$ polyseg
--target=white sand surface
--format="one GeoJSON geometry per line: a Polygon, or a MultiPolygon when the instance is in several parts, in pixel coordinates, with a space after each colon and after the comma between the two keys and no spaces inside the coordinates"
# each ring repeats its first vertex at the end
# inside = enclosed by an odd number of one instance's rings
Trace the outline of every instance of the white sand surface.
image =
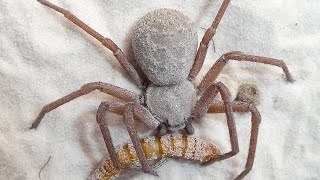
{"type": "MultiPolygon", "coordinates": [[[[79,98],[47,114],[37,130],[28,130],[43,106],[79,88],[85,83],[99,81],[110,83],[138,93],[140,92],[110,52],[94,39],[68,21],[64,17],[34,0],[0,0],[0,179],[31,180],[39,179],[39,170],[51,155],[51,160],[41,172],[41,179],[86,179],[107,153],[99,128],[95,120],[95,114],[101,100],[117,100],[98,92],[79,98]]],[[[230,62],[217,79],[227,85],[234,99],[238,86],[245,81],[251,81],[259,86],[261,93],[261,102],[259,108],[262,118],[254,167],[246,179],[320,179],[320,90],[320,10],[320,0],[303,1],[299,0],[232,0],[231,4],[222,20],[214,39],[216,52],[210,45],[204,67],[196,80],[197,84],[215,61],[224,53],[237,50],[250,54],[283,59],[286,63],[296,81],[292,84],[286,81],[280,68],[272,66],[245,62],[230,62]]],[[[152,10],[160,8],[170,8],[178,10],[189,16],[196,24],[200,40],[214,18],[221,1],[213,0],[156,0],[152,1],[144,0],[67,0],[51,0],[56,4],[68,9],[100,33],[114,40],[123,50],[129,58],[133,57],[130,45],[133,27],[142,16],[152,10]]],[[[235,114],[241,152],[233,158],[205,167],[184,161],[171,159],[157,170],[159,178],[143,173],[130,173],[133,179],[231,179],[243,170],[246,160],[250,130],[250,114],[235,114]]],[[[201,123],[196,124],[196,135],[207,138],[214,142],[225,152],[230,149],[224,114],[213,114],[205,117],[201,123]]],[[[110,115],[108,119],[116,145],[130,141],[120,117],[110,115]]],[[[139,125],[138,132],[147,133],[146,126],[139,125]]]]}

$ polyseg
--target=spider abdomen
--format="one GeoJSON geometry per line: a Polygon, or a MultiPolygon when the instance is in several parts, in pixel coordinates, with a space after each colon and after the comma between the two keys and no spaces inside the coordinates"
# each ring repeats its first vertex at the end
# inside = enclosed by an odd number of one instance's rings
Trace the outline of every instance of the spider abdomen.
{"type": "Polygon", "coordinates": [[[198,39],[196,29],[192,21],[182,13],[175,10],[165,9],[160,9],[151,12],[144,16],[139,22],[134,32],[132,43],[135,59],[140,67],[148,78],[152,83],[161,86],[175,84],[185,79],[186,79],[194,61],[198,44],[198,39]]]}
{"type": "Polygon", "coordinates": [[[195,101],[196,92],[192,83],[187,80],[185,80],[180,83],[175,85],[167,86],[151,86],[147,88],[146,95],[146,104],[151,113],[161,122],[167,125],[168,129],[173,131],[178,130],[184,128],[186,122],[190,116],[192,111],[193,105],[195,101]]]}

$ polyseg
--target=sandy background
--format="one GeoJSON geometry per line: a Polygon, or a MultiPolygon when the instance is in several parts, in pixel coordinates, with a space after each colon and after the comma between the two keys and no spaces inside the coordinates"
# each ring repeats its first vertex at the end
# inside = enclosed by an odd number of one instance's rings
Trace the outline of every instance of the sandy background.
{"type": "MultiPolygon", "coordinates": [[[[51,160],[41,173],[41,179],[85,179],[95,168],[106,153],[106,149],[99,129],[95,121],[95,114],[100,101],[114,99],[109,96],[96,92],[71,102],[53,111],[46,116],[37,130],[29,130],[30,125],[44,105],[77,89],[87,82],[101,81],[110,83],[138,93],[139,90],[117,62],[110,51],[62,16],[33,0],[0,0],[0,179],[39,179],[38,172],[51,155],[51,160]]],[[[320,0],[303,1],[299,0],[233,0],[223,19],[214,39],[216,51],[210,46],[204,66],[196,81],[199,82],[209,68],[223,53],[238,50],[251,54],[284,59],[296,81],[292,84],[286,81],[280,68],[260,64],[231,62],[219,76],[219,80],[225,83],[235,97],[239,85],[245,81],[251,81],[259,86],[261,93],[261,102],[259,106],[262,118],[255,164],[247,179],[320,179],[320,173],[320,112],[320,72],[320,40],[320,0]]],[[[68,9],[100,33],[114,40],[131,59],[130,41],[134,25],[145,13],[158,8],[173,8],[186,14],[196,24],[200,40],[214,18],[221,1],[203,0],[199,1],[185,0],[134,0],[128,1],[88,0],[51,0],[57,4],[68,9]]],[[[250,133],[250,114],[235,114],[240,145],[240,152],[236,157],[205,167],[183,161],[170,160],[157,170],[160,178],[142,173],[131,174],[134,179],[233,179],[243,168],[245,163],[250,133]]],[[[224,114],[207,115],[203,122],[196,125],[196,134],[211,140],[225,151],[229,150],[228,136],[224,114]]],[[[129,139],[119,116],[109,116],[109,121],[112,125],[112,133],[117,145],[129,139]]],[[[148,132],[145,126],[139,126],[139,132],[148,132]]]]}

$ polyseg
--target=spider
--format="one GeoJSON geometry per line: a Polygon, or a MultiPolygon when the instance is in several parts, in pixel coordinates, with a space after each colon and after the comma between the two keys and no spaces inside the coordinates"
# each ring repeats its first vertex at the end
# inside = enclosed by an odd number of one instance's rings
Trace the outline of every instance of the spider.
{"type": "Polygon", "coordinates": [[[281,60],[245,54],[240,52],[232,52],[222,55],[205,75],[199,85],[195,87],[192,83],[202,67],[210,41],[214,36],[217,28],[231,0],[224,0],[212,24],[206,31],[198,47],[197,33],[194,25],[188,17],[177,11],[168,9],[161,9],[150,12],[139,21],[133,37],[132,43],[136,64],[130,63],[119,47],[110,39],[103,36],[87,25],[70,12],[45,0],[37,0],[42,4],[47,6],[62,14],[69,20],[99,41],[107,48],[112,51],[115,57],[134,81],[142,90],[142,94],[139,95],[122,88],[106,83],[94,82],[83,85],[80,89],[44,106],[30,128],[37,128],[45,114],[62,105],[81,96],[97,90],[126,101],[125,103],[102,101],[97,111],[96,120],[99,125],[110,157],[115,167],[120,168],[125,168],[118,160],[111,136],[105,120],[106,111],[123,116],[123,121],[127,129],[138,157],[142,170],[146,173],[153,173],[158,162],[151,165],[146,158],[133,121],[138,119],[145,123],[150,130],[154,130],[160,135],[180,131],[190,134],[194,132],[192,121],[200,121],[206,113],[225,113],[230,136],[231,150],[203,163],[205,166],[235,156],[239,151],[238,139],[234,121],[233,112],[251,112],[252,127],[247,161],[244,170],[234,179],[241,179],[247,175],[252,168],[255,156],[259,126],[261,119],[259,112],[255,105],[230,100],[230,92],[222,82],[214,82],[221,71],[230,60],[241,61],[247,61],[274,65],[282,68],[288,81],[292,83],[293,79],[285,63],[281,60]],[[218,94],[222,95],[220,101],[213,101],[218,94]]]}

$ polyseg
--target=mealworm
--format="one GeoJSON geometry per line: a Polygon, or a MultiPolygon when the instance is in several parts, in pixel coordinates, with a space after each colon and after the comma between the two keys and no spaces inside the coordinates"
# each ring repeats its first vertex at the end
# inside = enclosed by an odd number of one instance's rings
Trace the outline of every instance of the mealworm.
{"type": "MultiPolygon", "coordinates": [[[[144,138],[140,140],[145,154],[148,160],[154,160],[163,157],[170,157],[183,158],[188,160],[192,160],[196,161],[205,162],[219,155],[220,155],[220,151],[217,147],[206,140],[202,139],[198,137],[194,137],[180,134],[172,134],[159,137],[155,136],[144,138]]],[[[94,172],[90,178],[92,180],[108,180],[114,177],[118,177],[121,171],[121,169],[114,167],[111,159],[107,156],[101,163],[98,167],[94,172]]],[[[128,167],[132,166],[134,164],[139,162],[138,157],[132,144],[128,143],[117,149],[117,155],[120,163],[128,167]]]]}

